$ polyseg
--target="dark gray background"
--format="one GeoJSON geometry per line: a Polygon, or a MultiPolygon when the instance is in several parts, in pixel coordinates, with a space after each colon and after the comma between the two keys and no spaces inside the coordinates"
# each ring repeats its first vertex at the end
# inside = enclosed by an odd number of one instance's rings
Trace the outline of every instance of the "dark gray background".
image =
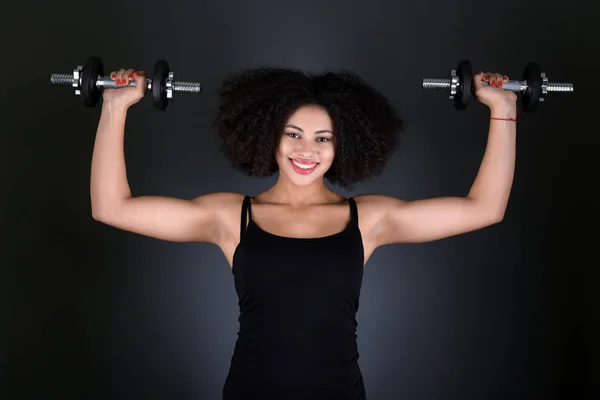
{"type": "Polygon", "coordinates": [[[575,82],[576,93],[551,96],[534,115],[522,113],[518,123],[517,166],[511,199],[503,223],[479,231],[427,244],[392,245],[376,250],[366,267],[358,320],[360,361],[369,399],[597,399],[600,395],[600,322],[596,297],[598,263],[594,253],[597,237],[591,225],[597,218],[596,150],[591,139],[598,132],[592,87],[598,70],[597,1],[542,2],[398,1],[239,1],[47,2],[26,0],[12,3],[3,11],[0,24],[3,79],[0,146],[2,157],[0,305],[0,399],[219,399],[236,338],[238,309],[231,271],[216,245],[168,243],[111,228],[91,219],[88,176],[100,108],[86,109],[69,88],[51,86],[49,77],[52,72],[69,72],[93,55],[103,58],[107,72],[124,66],[151,71],[157,59],[168,59],[177,79],[202,81],[206,92],[197,97],[181,97],[164,113],[154,112],[150,96],[131,109],[127,121],[125,147],[129,180],[134,195],[154,194],[188,198],[218,190],[257,194],[276,179],[250,179],[231,169],[219,151],[210,123],[217,104],[216,90],[225,75],[242,68],[271,65],[300,68],[311,72],[342,68],[354,70],[386,94],[406,119],[409,127],[402,147],[394,156],[384,174],[343,194],[374,192],[408,199],[468,193],[487,142],[489,110],[474,102],[466,112],[456,112],[444,93],[421,90],[422,77],[445,77],[460,59],[470,59],[474,69],[504,73],[520,80],[527,61],[538,61],[551,80],[575,82]]]}

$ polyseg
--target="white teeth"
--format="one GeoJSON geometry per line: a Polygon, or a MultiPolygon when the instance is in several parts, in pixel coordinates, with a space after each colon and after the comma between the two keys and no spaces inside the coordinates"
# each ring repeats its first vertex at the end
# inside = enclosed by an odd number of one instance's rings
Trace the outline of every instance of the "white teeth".
{"type": "Polygon", "coordinates": [[[318,164],[308,165],[300,164],[293,160],[291,161],[298,167],[305,170],[313,169],[318,164]]]}

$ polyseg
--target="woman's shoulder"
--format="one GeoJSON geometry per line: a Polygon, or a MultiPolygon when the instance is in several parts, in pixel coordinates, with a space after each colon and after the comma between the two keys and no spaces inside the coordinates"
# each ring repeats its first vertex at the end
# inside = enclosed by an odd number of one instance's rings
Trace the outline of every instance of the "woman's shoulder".
{"type": "Polygon", "coordinates": [[[382,218],[389,214],[389,210],[402,206],[406,201],[389,196],[378,194],[361,194],[353,197],[357,206],[359,217],[369,224],[375,224],[382,218]]]}
{"type": "Polygon", "coordinates": [[[353,197],[357,205],[361,205],[365,207],[375,208],[404,202],[403,200],[388,196],[379,194],[360,194],[353,197]]]}
{"type": "Polygon", "coordinates": [[[243,201],[246,195],[242,193],[234,192],[213,192],[196,197],[193,201],[198,207],[199,211],[202,208],[204,212],[208,212],[213,218],[215,231],[215,243],[224,246],[232,237],[235,238],[238,234],[240,217],[242,209],[243,201]]]}
{"type": "Polygon", "coordinates": [[[232,192],[214,192],[199,196],[193,199],[193,201],[198,207],[202,207],[211,211],[218,216],[233,216],[239,213],[244,199],[246,195],[242,193],[232,192]]]}
{"type": "Polygon", "coordinates": [[[213,192],[196,197],[193,201],[197,203],[209,204],[215,206],[228,206],[237,203],[241,203],[245,196],[244,194],[235,192],[213,192]]]}

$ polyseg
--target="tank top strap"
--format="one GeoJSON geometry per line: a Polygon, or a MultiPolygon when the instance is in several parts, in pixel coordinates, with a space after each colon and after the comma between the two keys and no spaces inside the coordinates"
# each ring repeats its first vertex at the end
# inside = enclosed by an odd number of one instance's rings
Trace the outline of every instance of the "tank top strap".
{"type": "Polygon", "coordinates": [[[349,197],[348,200],[350,206],[351,216],[352,221],[354,221],[357,225],[358,223],[358,215],[357,206],[355,201],[353,197],[349,197]]]}
{"type": "Polygon", "coordinates": [[[247,195],[244,198],[242,205],[241,218],[241,220],[240,241],[246,229],[247,222],[246,217],[247,219],[247,215],[251,221],[252,220],[251,207],[251,197],[247,195]]]}

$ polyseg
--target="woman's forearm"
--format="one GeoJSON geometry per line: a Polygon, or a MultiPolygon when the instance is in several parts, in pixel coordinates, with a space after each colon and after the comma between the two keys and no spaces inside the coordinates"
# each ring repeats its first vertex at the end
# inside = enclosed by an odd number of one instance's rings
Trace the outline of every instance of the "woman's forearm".
{"type": "MultiPolygon", "coordinates": [[[[503,215],[506,209],[513,182],[516,156],[516,122],[512,121],[491,119],[486,149],[478,172],[468,196],[478,202],[482,207],[487,208],[496,215],[503,215]]],[[[490,107],[490,118],[516,119],[516,105],[511,103],[490,107]]]]}
{"type": "Polygon", "coordinates": [[[95,140],[92,160],[90,190],[91,197],[92,213],[95,217],[107,212],[124,199],[131,196],[131,192],[127,178],[124,151],[124,136],[127,107],[106,100],[103,104],[95,140]]]}

